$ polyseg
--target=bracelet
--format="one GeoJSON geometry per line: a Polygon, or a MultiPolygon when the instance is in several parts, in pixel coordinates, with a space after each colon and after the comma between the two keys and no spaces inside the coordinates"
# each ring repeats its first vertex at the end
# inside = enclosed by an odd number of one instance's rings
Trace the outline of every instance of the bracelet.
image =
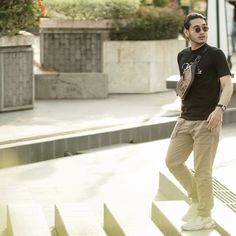
{"type": "Polygon", "coordinates": [[[221,108],[223,112],[225,111],[227,107],[226,106],[221,104],[217,104],[216,106],[221,108]]]}

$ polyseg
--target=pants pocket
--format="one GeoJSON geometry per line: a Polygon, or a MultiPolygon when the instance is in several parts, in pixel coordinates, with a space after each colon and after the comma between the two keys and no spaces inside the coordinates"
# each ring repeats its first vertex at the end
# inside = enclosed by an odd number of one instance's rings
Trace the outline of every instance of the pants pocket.
{"type": "Polygon", "coordinates": [[[210,130],[207,128],[207,124],[208,125],[206,121],[202,121],[198,128],[197,129],[195,141],[196,144],[207,145],[212,144],[217,140],[219,139],[219,134],[221,129],[221,125],[220,125],[216,127],[212,130],[210,130]]]}
{"type": "Polygon", "coordinates": [[[174,128],[172,132],[170,137],[171,139],[175,138],[177,134],[180,129],[181,125],[184,123],[184,119],[182,118],[178,118],[174,128]]]}

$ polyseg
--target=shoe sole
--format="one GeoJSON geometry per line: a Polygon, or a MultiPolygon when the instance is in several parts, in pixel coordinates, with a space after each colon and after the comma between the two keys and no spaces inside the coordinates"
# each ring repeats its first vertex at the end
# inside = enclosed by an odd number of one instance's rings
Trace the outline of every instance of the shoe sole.
{"type": "Polygon", "coordinates": [[[216,223],[214,222],[210,222],[208,223],[198,227],[192,228],[187,228],[181,227],[182,230],[187,231],[191,231],[206,230],[213,229],[216,225],[216,223]]]}

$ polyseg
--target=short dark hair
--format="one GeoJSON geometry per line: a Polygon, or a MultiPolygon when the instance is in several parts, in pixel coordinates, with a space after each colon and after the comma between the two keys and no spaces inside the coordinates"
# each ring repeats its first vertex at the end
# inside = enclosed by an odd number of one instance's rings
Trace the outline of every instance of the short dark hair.
{"type": "Polygon", "coordinates": [[[186,17],[184,21],[184,27],[185,29],[189,29],[190,25],[190,22],[191,20],[199,18],[204,20],[206,23],[207,25],[207,22],[206,17],[205,17],[201,14],[200,13],[192,12],[193,13],[189,13],[186,17]]]}

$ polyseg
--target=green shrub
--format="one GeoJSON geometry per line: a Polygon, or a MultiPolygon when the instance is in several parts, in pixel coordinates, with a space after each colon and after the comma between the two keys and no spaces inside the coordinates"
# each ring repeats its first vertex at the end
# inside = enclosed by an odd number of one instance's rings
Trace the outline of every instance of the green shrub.
{"type": "Polygon", "coordinates": [[[45,3],[48,9],[48,16],[50,17],[57,18],[78,19],[80,20],[95,19],[95,13],[97,8],[100,4],[100,2],[89,1],[83,0],[77,0],[79,1],[73,0],[64,1],[58,0],[46,0],[45,3]]]}
{"type": "Polygon", "coordinates": [[[164,8],[150,7],[144,6],[139,8],[135,15],[128,21],[125,27],[122,26],[122,24],[116,23],[115,29],[111,33],[111,39],[116,40],[151,40],[168,39],[177,38],[182,24],[183,18],[183,12],[180,10],[169,8],[164,8]]]}
{"type": "Polygon", "coordinates": [[[160,7],[164,7],[168,5],[169,4],[169,0],[153,0],[153,4],[156,6],[160,7]]]}
{"type": "MultiPolygon", "coordinates": [[[[182,24],[183,14],[181,10],[165,7],[145,6],[141,6],[142,0],[69,0],[65,1],[61,0],[44,0],[48,10],[48,17],[54,17],[84,20],[93,20],[110,19],[114,21],[114,28],[116,29],[111,32],[111,39],[116,40],[144,40],[169,39],[178,37],[180,26],[182,24]],[[123,23],[124,19],[127,22],[125,27],[123,27],[123,23]]],[[[159,4],[163,4],[170,1],[166,0],[158,0],[159,4]]]]}
{"type": "Polygon", "coordinates": [[[127,18],[134,14],[138,8],[141,0],[69,0],[65,1],[57,0],[45,0],[45,4],[48,9],[48,16],[51,17],[67,18],[74,19],[85,20],[114,19],[127,18]]]}
{"type": "Polygon", "coordinates": [[[7,35],[11,36],[17,34],[21,30],[25,30],[35,25],[39,19],[41,15],[42,11],[41,6],[42,2],[39,0],[40,1],[26,0],[1,0],[0,9],[0,36],[7,35]]]}
{"type": "Polygon", "coordinates": [[[122,19],[127,18],[133,15],[137,10],[139,6],[139,1],[121,0],[117,1],[119,0],[113,1],[115,0],[106,0],[105,2],[104,0],[104,5],[101,4],[99,10],[98,8],[97,17],[100,17],[104,19],[122,19]]]}

